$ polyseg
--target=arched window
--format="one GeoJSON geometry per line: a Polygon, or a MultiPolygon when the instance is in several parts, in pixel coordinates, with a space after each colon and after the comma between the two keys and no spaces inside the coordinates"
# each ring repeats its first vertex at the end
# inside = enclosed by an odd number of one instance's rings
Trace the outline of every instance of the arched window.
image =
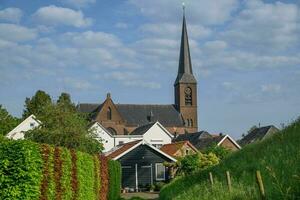
{"type": "Polygon", "coordinates": [[[190,127],[193,127],[193,121],[194,120],[190,119],[190,127]]]}
{"type": "Polygon", "coordinates": [[[108,107],[107,114],[107,119],[110,120],[112,119],[112,112],[110,107],[108,107]]]}
{"type": "Polygon", "coordinates": [[[116,135],[117,133],[115,129],[111,127],[108,127],[107,129],[112,135],[116,135]]]}
{"type": "Polygon", "coordinates": [[[185,90],[185,105],[192,105],[192,89],[189,87],[188,86],[185,90]]]}

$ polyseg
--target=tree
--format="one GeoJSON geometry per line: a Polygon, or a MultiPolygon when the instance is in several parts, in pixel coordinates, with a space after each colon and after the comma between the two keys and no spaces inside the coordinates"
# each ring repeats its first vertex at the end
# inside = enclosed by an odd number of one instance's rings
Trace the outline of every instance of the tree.
{"type": "Polygon", "coordinates": [[[18,124],[20,120],[18,118],[14,117],[8,113],[8,111],[0,105],[0,135],[5,135],[18,125],[18,124]]]}
{"type": "Polygon", "coordinates": [[[57,101],[57,104],[62,106],[66,109],[68,109],[74,111],[76,110],[75,104],[71,101],[71,98],[69,94],[67,93],[62,92],[57,101]]]}
{"type": "Polygon", "coordinates": [[[203,170],[211,166],[216,165],[219,163],[219,158],[213,153],[209,153],[207,154],[199,152],[200,153],[185,156],[180,162],[179,167],[179,173],[188,174],[192,173],[198,170],[203,170]]]}
{"type": "Polygon", "coordinates": [[[204,151],[207,155],[209,153],[213,153],[221,160],[222,160],[227,156],[229,155],[231,151],[230,150],[225,148],[221,146],[219,146],[215,144],[213,144],[204,151]]]}
{"type": "Polygon", "coordinates": [[[33,130],[29,131],[25,134],[25,138],[41,143],[45,143],[50,144],[56,146],[61,146],[75,149],[89,153],[99,153],[103,148],[101,143],[97,140],[96,135],[89,131],[88,130],[88,122],[74,110],[66,109],[65,104],[61,104],[49,103],[51,104],[44,105],[40,111],[41,113],[38,118],[41,122],[41,125],[37,128],[33,130]]]}
{"type": "Polygon", "coordinates": [[[45,92],[41,90],[38,90],[35,94],[35,95],[30,98],[26,98],[25,103],[25,108],[23,114],[23,118],[26,118],[32,114],[33,114],[38,117],[42,112],[44,110],[43,108],[48,105],[51,104],[51,97],[45,92]]]}

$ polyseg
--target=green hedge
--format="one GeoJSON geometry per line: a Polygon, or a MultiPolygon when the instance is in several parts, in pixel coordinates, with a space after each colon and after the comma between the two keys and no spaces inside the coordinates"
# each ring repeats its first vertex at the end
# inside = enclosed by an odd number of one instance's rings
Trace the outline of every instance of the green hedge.
{"type": "Polygon", "coordinates": [[[111,160],[110,159],[108,164],[109,166],[109,190],[108,199],[111,200],[116,200],[120,198],[121,182],[121,166],[119,162],[111,160]]]}
{"type": "Polygon", "coordinates": [[[20,141],[0,140],[0,200],[16,199],[35,200],[33,199],[50,200],[54,199],[71,200],[95,200],[93,199],[105,200],[101,194],[102,188],[109,188],[108,195],[110,200],[114,200],[118,199],[120,195],[121,172],[120,164],[115,161],[108,161],[103,156],[93,155],[73,150],[63,148],[37,144],[29,141],[20,141]],[[100,176],[103,170],[108,172],[109,176],[100,176]],[[107,168],[103,169],[103,166],[108,166],[108,171],[107,168]]]}

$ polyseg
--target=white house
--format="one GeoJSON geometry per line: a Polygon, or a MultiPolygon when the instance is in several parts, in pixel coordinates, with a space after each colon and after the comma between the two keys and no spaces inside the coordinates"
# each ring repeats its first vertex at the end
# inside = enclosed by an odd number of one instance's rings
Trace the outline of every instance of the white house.
{"type": "Polygon", "coordinates": [[[133,132],[128,135],[113,135],[107,130],[100,124],[100,123],[96,122],[89,128],[96,134],[99,139],[103,144],[104,149],[103,152],[107,152],[112,150],[116,146],[135,141],[139,140],[143,140],[148,143],[153,145],[159,149],[162,145],[171,143],[173,138],[172,134],[169,133],[159,122],[151,123],[141,126],[140,126],[133,131],[133,132]]]}
{"type": "Polygon", "coordinates": [[[36,117],[32,114],[24,120],[17,126],[6,135],[6,137],[14,140],[23,139],[24,139],[24,136],[25,132],[33,129],[39,126],[41,123],[40,121],[36,119],[36,117]]]}

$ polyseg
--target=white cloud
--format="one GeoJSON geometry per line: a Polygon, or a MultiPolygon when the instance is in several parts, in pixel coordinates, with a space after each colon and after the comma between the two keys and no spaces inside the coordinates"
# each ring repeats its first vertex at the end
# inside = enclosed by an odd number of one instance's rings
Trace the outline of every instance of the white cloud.
{"type": "Polygon", "coordinates": [[[281,91],[281,85],[279,84],[264,84],[266,85],[262,85],[261,88],[262,92],[275,93],[277,93],[281,91]]]}
{"type": "MultiPolygon", "coordinates": [[[[146,24],[142,25],[139,29],[143,32],[149,35],[149,34],[154,35],[161,37],[168,38],[174,38],[178,37],[181,33],[181,24],[163,23],[153,23],[151,24],[146,24]]],[[[212,31],[210,29],[205,27],[201,25],[188,25],[188,29],[190,38],[195,39],[202,39],[207,37],[211,35],[212,31]]]]}
{"type": "MultiPolygon", "coordinates": [[[[230,19],[231,13],[236,9],[238,4],[238,0],[216,0],[212,1],[202,0],[191,0],[186,3],[186,11],[189,22],[190,20],[192,23],[213,24],[220,24],[230,19]]],[[[146,16],[150,17],[152,19],[157,19],[169,21],[176,21],[179,19],[173,16],[178,16],[178,13],[181,13],[181,6],[180,2],[174,2],[174,0],[151,0],[153,1],[145,0],[129,0],[129,2],[139,8],[141,13],[146,16]]]]}
{"type": "Polygon", "coordinates": [[[253,1],[247,1],[245,9],[241,11],[237,17],[236,16],[227,30],[221,34],[228,42],[235,46],[250,49],[255,49],[255,51],[267,52],[271,51],[282,50],[298,44],[300,31],[299,26],[299,8],[295,5],[278,2],[271,4],[264,3],[259,0],[255,0],[253,1]]]}
{"type": "Polygon", "coordinates": [[[209,41],[205,43],[203,47],[208,51],[215,53],[217,52],[215,51],[222,51],[228,47],[226,46],[228,46],[226,42],[218,40],[214,40],[216,41],[209,41]]]}
{"type": "Polygon", "coordinates": [[[76,11],[69,8],[58,7],[54,5],[49,5],[51,6],[43,7],[39,8],[33,16],[35,20],[41,23],[43,23],[47,25],[65,25],[77,27],[79,28],[86,27],[90,26],[92,23],[92,19],[90,18],[86,18],[82,12],[80,11],[76,11]]]}
{"type": "Polygon", "coordinates": [[[103,32],[99,32],[87,31],[85,32],[79,33],[73,32],[64,33],[61,39],[68,42],[72,43],[74,45],[81,47],[103,47],[103,46],[115,48],[113,47],[120,47],[122,44],[118,37],[115,36],[115,35],[103,32]]]}
{"type": "Polygon", "coordinates": [[[85,80],[81,80],[77,78],[66,77],[57,81],[61,82],[68,87],[73,88],[71,89],[84,90],[90,89],[92,88],[92,84],[89,82],[85,80]]]}
{"type": "Polygon", "coordinates": [[[16,8],[10,7],[12,8],[5,8],[7,9],[0,10],[0,20],[4,20],[6,21],[18,23],[22,17],[23,15],[23,13],[21,9],[17,8],[16,8]]]}
{"type": "Polygon", "coordinates": [[[128,24],[121,22],[117,23],[115,25],[116,28],[123,29],[127,29],[128,28],[128,24]]]}
{"type": "Polygon", "coordinates": [[[66,4],[74,7],[77,8],[87,7],[87,6],[96,2],[96,0],[61,0],[62,2],[66,4]]]}
{"type": "Polygon", "coordinates": [[[19,42],[31,40],[37,38],[38,34],[36,30],[28,28],[23,26],[12,24],[3,23],[1,24],[0,25],[0,37],[1,39],[10,41],[19,42]]]}
{"type": "Polygon", "coordinates": [[[131,72],[115,71],[113,72],[105,73],[104,78],[111,80],[111,79],[114,80],[119,81],[122,85],[130,87],[139,87],[151,89],[158,89],[162,86],[159,83],[147,80],[146,76],[137,74],[138,73],[131,72]]]}

